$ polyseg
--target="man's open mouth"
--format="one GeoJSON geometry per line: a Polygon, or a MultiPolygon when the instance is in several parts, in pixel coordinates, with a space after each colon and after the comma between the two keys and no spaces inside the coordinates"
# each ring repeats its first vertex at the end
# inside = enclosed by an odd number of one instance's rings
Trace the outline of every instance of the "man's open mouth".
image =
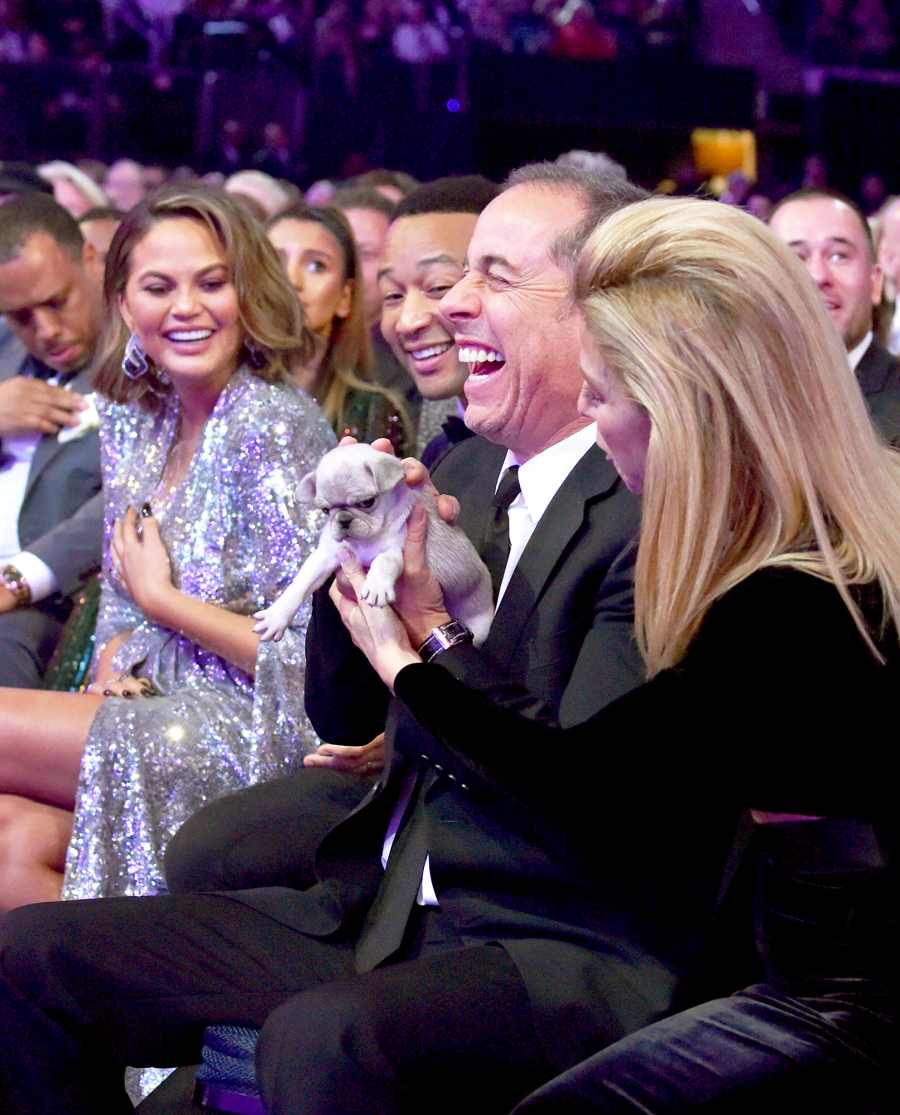
{"type": "Polygon", "coordinates": [[[500,370],[505,363],[505,356],[497,350],[486,346],[466,344],[460,344],[458,348],[458,358],[461,363],[469,366],[469,374],[474,376],[491,374],[500,370]]]}

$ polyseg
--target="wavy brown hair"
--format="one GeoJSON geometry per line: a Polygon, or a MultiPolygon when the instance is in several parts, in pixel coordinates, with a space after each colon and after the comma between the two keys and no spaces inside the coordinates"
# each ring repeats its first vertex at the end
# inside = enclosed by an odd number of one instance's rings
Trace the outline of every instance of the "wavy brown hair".
{"type": "Polygon", "coordinates": [[[340,437],[344,427],[347,402],[352,391],[361,391],[383,396],[402,422],[408,444],[414,444],[410,423],[402,402],[393,394],[374,382],[374,360],[369,333],[365,321],[362,283],[359,277],[358,257],[351,226],[342,212],[331,206],[312,206],[302,203],[289,207],[266,223],[267,230],[286,220],[315,222],[325,228],[337,242],[342,258],[342,282],[351,286],[350,309],[345,318],[334,318],[319,370],[318,384],[314,394],[326,417],[340,437]]]}
{"type": "Polygon", "coordinates": [[[137,206],[125,216],[112,241],[106,264],[104,290],[108,319],[99,347],[94,383],[97,390],[117,403],[137,402],[150,409],[157,409],[160,398],[171,390],[151,360],[148,372],[137,381],[126,377],[121,367],[128,331],[118,307],[129,277],[131,255],[135,247],[156,224],[169,219],[191,219],[205,226],[222,248],[236,293],[240,321],[246,336],[244,351],[237,356],[238,362],[244,361],[252,373],[267,382],[292,382],[291,368],[298,362],[309,359],[314,344],[304,322],[302,310],[278,258],[262,227],[222,190],[200,185],[166,187],[137,206]]]}

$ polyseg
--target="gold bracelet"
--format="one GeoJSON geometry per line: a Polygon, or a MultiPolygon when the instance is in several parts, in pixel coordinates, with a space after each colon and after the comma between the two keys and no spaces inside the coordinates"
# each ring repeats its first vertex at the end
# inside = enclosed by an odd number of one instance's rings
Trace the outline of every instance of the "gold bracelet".
{"type": "Polygon", "coordinates": [[[13,564],[7,564],[0,571],[0,581],[9,592],[14,596],[17,607],[26,607],[31,601],[31,589],[23,574],[13,564]]]}

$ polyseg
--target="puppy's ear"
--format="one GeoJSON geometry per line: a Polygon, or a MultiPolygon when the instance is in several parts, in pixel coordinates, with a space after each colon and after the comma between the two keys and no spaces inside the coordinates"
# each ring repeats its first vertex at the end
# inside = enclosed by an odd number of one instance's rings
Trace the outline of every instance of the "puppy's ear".
{"type": "Polygon", "coordinates": [[[316,495],[316,471],[312,470],[303,477],[298,487],[298,498],[304,502],[314,502],[316,495]]]}
{"type": "Polygon", "coordinates": [[[404,478],[404,470],[400,460],[387,453],[378,452],[367,465],[378,492],[387,492],[404,478]]]}

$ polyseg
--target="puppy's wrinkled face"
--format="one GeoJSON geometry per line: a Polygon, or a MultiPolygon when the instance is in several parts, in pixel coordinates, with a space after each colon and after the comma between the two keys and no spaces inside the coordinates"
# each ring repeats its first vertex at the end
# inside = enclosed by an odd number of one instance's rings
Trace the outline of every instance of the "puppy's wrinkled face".
{"type": "Polygon", "coordinates": [[[402,469],[398,462],[392,462],[393,468],[386,467],[383,454],[377,454],[375,469],[365,453],[349,454],[336,449],[324,459],[316,473],[315,504],[327,512],[329,519],[327,528],[336,541],[351,540],[369,540],[377,537],[392,520],[394,510],[402,494],[397,485],[404,483],[402,469]]]}

